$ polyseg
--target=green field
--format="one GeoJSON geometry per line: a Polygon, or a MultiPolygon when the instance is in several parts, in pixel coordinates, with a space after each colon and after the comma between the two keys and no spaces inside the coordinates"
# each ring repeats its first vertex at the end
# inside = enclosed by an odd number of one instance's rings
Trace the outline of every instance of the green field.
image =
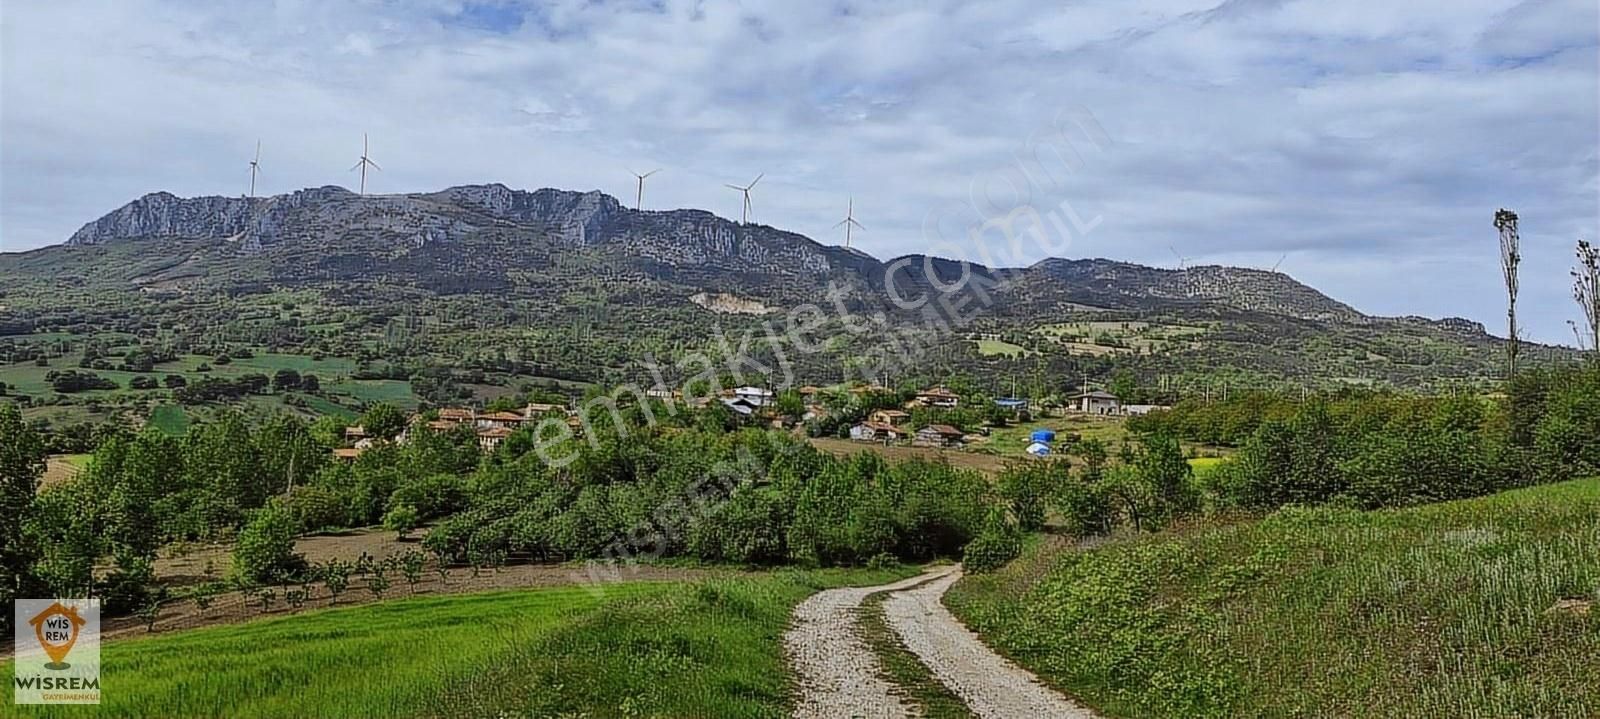
{"type": "MultiPolygon", "coordinates": [[[[466,595],[410,598],[109,643],[102,649],[102,704],[97,707],[14,707],[24,717],[116,716],[167,717],[208,716],[251,717],[630,716],[763,717],[787,715],[790,700],[788,680],[782,666],[781,637],[793,605],[821,587],[891,581],[916,571],[909,568],[898,571],[784,571],[694,582],[606,584],[602,595],[577,586],[466,595]]],[[[0,662],[0,674],[10,675],[10,666],[0,662]]],[[[0,706],[14,708],[8,695],[0,706]]]]}
{"type": "Polygon", "coordinates": [[[997,648],[1070,694],[1114,717],[1269,716],[1500,717],[1600,717],[1600,612],[1558,608],[1600,603],[1600,479],[1516,490],[1484,498],[1401,510],[1289,509],[1257,522],[1118,540],[1087,552],[1043,543],[997,574],[964,578],[946,599],[952,609],[997,648]]]}
{"type": "Polygon", "coordinates": [[[988,339],[976,339],[977,352],[983,356],[1025,357],[1033,353],[1022,346],[1003,341],[988,339]]]}

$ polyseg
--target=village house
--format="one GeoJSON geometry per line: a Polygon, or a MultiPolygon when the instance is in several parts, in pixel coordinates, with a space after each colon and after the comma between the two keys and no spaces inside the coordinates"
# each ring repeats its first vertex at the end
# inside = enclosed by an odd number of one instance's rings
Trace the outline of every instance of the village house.
{"type": "Polygon", "coordinates": [[[358,425],[356,426],[346,427],[344,431],[344,437],[347,442],[354,442],[369,438],[363,426],[358,425]]]}
{"type": "Polygon", "coordinates": [[[528,418],[522,414],[501,411],[493,413],[481,414],[476,417],[476,426],[481,429],[498,428],[513,430],[521,427],[528,418]]]}
{"type": "Polygon", "coordinates": [[[774,395],[772,391],[763,388],[751,386],[737,387],[732,392],[733,396],[748,403],[754,407],[762,407],[773,402],[774,395]]]}
{"type": "Polygon", "coordinates": [[[868,422],[892,426],[898,426],[909,420],[910,414],[902,410],[890,409],[880,409],[870,413],[867,418],[868,422]]]}
{"type": "Polygon", "coordinates": [[[913,443],[920,446],[941,447],[953,447],[960,446],[963,440],[963,433],[954,427],[943,424],[933,424],[918,430],[913,443]]]}
{"type": "Polygon", "coordinates": [[[1115,415],[1121,413],[1121,406],[1117,396],[1108,392],[1097,390],[1080,393],[1071,398],[1068,406],[1070,410],[1085,414],[1098,415],[1115,415]]]}
{"type": "Polygon", "coordinates": [[[959,404],[959,396],[954,392],[942,386],[937,386],[918,393],[915,399],[923,406],[939,408],[956,408],[959,404]]]}
{"type": "Polygon", "coordinates": [[[363,453],[364,449],[356,448],[337,448],[331,451],[333,456],[336,460],[348,463],[353,462],[363,453]]]}
{"type": "Polygon", "coordinates": [[[470,423],[475,420],[476,414],[474,410],[469,408],[443,408],[437,411],[439,419],[459,423],[470,423]]]}
{"type": "Polygon", "coordinates": [[[862,441],[901,441],[906,435],[905,431],[890,424],[869,421],[853,426],[850,431],[851,440],[862,441]]]}
{"type": "Polygon", "coordinates": [[[479,430],[477,434],[480,448],[484,451],[491,452],[495,450],[509,437],[513,434],[512,430],[502,427],[492,427],[479,430]]]}

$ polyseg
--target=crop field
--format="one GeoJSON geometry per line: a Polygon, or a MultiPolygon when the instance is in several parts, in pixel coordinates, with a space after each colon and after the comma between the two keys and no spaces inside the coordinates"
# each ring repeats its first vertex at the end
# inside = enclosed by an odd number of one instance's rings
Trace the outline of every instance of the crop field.
{"type": "Polygon", "coordinates": [[[605,584],[603,593],[576,587],[411,598],[109,643],[102,650],[102,704],[97,707],[13,707],[9,696],[0,699],[22,717],[116,716],[361,717],[462,716],[636,716],[759,717],[786,715],[790,699],[779,639],[794,603],[825,586],[878,583],[911,574],[906,571],[781,571],[748,578],[677,583],[605,584]]]}
{"type": "Polygon", "coordinates": [[[1033,332],[1060,345],[1070,353],[1095,355],[1152,353],[1197,347],[1196,341],[1211,331],[1205,327],[1163,324],[1140,321],[1088,321],[1048,324],[1035,328],[1033,332]]]}
{"type": "Polygon", "coordinates": [[[950,606],[995,647],[1078,699],[1116,717],[1267,716],[1600,716],[1600,551],[1600,479],[1516,490],[1478,499],[1399,510],[1288,509],[1254,522],[1118,540],[1087,550],[1038,545],[996,575],[966,577],[946,599],[950,606]]]}

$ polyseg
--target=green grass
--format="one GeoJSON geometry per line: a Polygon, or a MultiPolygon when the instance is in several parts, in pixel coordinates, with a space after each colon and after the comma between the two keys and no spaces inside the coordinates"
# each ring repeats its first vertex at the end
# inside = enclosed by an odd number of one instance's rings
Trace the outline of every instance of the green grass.
{"type": "Polygon", "coordinates": [[[57,458],[74,467],[81,470],[87,468],[92,458],[92,454],[69,454],[65,455],[58,455],[57,458]]]}
{"type": "Polygon", "coordinates": [[[1370,512],[1330,509],[1287,509],[1255,522],[1115,541],[1090,551],[1036,549],[997,574],[965,578],[947,597],[947,603],[991,644],[1062,689],[1112,716],[1598,716],[1600,704],[1600,609],[1583,616],[1550,609],[1563,598],[1600,602],[1600,480],[1585,480],[1424,507],[1370,512]]]}
{"type": "Polygon", "coordinates": [[[939,681],[919,658],[904,645],[888,624],[883,607],[887,594],[881,593],[870,597],[863,603],[859,616],[862,636],[879,660],[885,673],[893,685],[903,690],[905,698],[917,709],[919,715],[928,719],[970,719],[975,716],[961,699],[939,681]]]}
{"type": "Polygon", "coordinates": [[[182,436],[187,433],[189,425],[189,417],[182,407],[175,405],[159,405],[152,410],[149,420],[150,426],[156,427],[169,436],[182,436]]]}
{"type": "MultiPolygon", "coordinates": [[[[790,705],[788,680],[782,665],[781,635],[793,605],[820,587],[893,581],[916,570],[897,572],[839,571],[784,571],[693,582],[606,584],[602,595],[575,587],[410,598],[110,643],[102,648],[102,704],[97,707],[13,707],[9,696],[0,697],[0,704],[24,717],[116,716],[121,717],[377,717],[526,715],[752,717],[786,716],[790,705]]],[[[10,674],[9,663],[0,663],[0,674],[10,674]]]]}
{"type": "Polygon", "coordinates": [[[1025,448],[1031,443],[1031,432],[1041,428],[1054,430],[1057,434],[1057,447],[1065,447],[1064,441],[1067,434],[1077,434],[1083,439],[1096,439],[1111,444],[1128,436],[1122,421],[1089,420],[1078,418],[1045,417],[1031,422],[1013,424],[1007,427],[993,429],[989,437],[981,446],[985,452],[1002,456],[1023,457],[1025,448]]]}
{"type": "Polygon", "coordinates": [[[1032,354],[1032,352],[1021,346],[1011,343],[998,340],[984,339],[977,339],[976,343],[978,353],[983,356],[994,356],[1021,357],[1032,354]]]}

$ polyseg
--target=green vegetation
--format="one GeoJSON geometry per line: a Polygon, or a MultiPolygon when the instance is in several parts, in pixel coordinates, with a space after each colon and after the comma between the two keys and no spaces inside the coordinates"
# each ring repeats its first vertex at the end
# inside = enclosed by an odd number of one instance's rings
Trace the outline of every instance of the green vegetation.
{"type": "Polygon", "coordinates": [[[970,719],[975,716],[962,700],[934,676],[915,654],[903,645],[888,623],[882,607],[888,593],[879,593],[867,598],[861,607],[859,625],[862,636],[879,660],[886,675],[893,684],[901,689],[908,700],[926,719],[970,719]]]}
{"type": "Polygon", "coordinates": [[[181,407],[173,405],[160,405],[153,410],[150,415],[149,424],[155,427],[170,436],[182,436],[188,432],[189,420],[187,415],[181,407]]]}
{"type": "Polygon", "coordinates": [[[765,717],[787,715],[790,692],[782,665],[781,636],[793,605],[816,590],[834,586],[879,584],[915,574],[914,567],[894,570],[789,570],[683,583],[607,583],[602,585],[399,599],[379,604],[317,611],[171,635],[114,641],[102,648],[104,702],[98,707],[15,707],[23,717],[111,716],[359,717],[615,715],[620,707],[642,716],[765,717]]]}
{"type": "Polygon", "coordinates": [[[1024,357],[1029,355],[1033,352],[1021,346],[1000,340],[988,339],[975,339],[978,354],[982,356],[993,356],[1002,355],[1008,357],[1024,357]]]}
{"type": "Polygon", "coordinates": [[[964,578],[946,599],[951,608],[995,646],[1064,691],[1114,716],[1595,716],[1600,709],[1600,612],[1571,609],[1600,603],[1600,481],[1588,480],[1512,491],[1489,497],[1401,510],[1284,509],[1259,522],[1124,539],[1088,551],[1043,544],[996,574],[964,578]]]}

